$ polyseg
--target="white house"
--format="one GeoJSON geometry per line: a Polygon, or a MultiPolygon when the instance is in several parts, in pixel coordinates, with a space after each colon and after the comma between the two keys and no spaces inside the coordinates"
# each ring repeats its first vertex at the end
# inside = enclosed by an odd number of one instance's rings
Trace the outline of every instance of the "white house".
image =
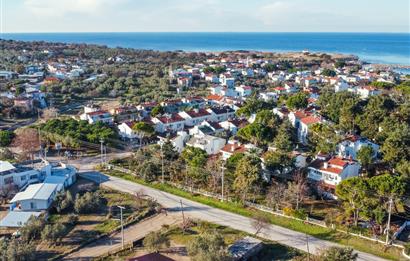
{"type": "Polygon", "coordinates": [[[212,155],[218,153],[222,147],[224,147],[225,143],[226,143],[225,139],[208,135],[194,135],[186,144],[186,145],[194,147],[199,148],[207,152],[208,155],[212,155]]]}
{"type": "Polygon", "coordinates": [[[176,151],[180,153],[182,152],[184,148],[186,143],[189,139],[189,136],[187,132],[183,131],[179,131],[176,133],[172,134],[168,136],[156,136],[159,138],[158,143],[159,145],[163,144],[167,141],[170,141],[176,151]]]}
{"type": "Polygon", "coordinates": [[[184,128],[185,123],[185,119],[178,114],[176,113],[172,113],[174,114],[168,114],[155,117],[151,120],[155,125],[155,130],[160,133],[169,132],[175,132],[182,131],[184,128]]]}
{"type": "Polygon", "coordinates": [[[252,93],[252,88],[253,87],[249,86],[242,85],[240,86],[235,87],[235,91],[236,91],[239,97],[247,97],[251,95],[252,93]]]}
{"type": "Polygon", "coordinates": [[[233,155],[237,153],[245,153],[247,149],[245,146],[237,141],[229,141],[220,151],[222,154],[222,159],[226,161],[228,159],[233,155]]]}
{"type": "Polygon", "coordinates": [[[360,165],[359,163],[353,160],[341,158],[342,157],[334,157],[329,160],[321,157],[317,157],[308,167],[308,178],[315,182],[322,182],[329,187],[334,189],[340,182],[348,178],[352,177],[356,177],[359,175],[360,165]]]}
{"type": "Polygon", "coordinates": [[[102,122],[108,124],[113,124],[114,120],[112,116],[108,111],[102,110],[92,111],[88,112],[85,110],[83,114],[80,115],[80,119],[82,120],[86,120],[88,123],[93,124],[97,122],[102,122]]]}
{"type": "Polygon", "coordinates": [[[240,128],[245,126],[249,123],[245,120],[234,119],[225,121],[219,123],[221,127],[225,130],[230,132],[232,135],[236,135],[240,128]]]}
{"type": "Polygon", "coordinates": [[[350,85],[344,81],[338,81],[338,82],[334,84],[335,93],[336,92],[347,91],[349,89],[350,85]]]}
{"type": "Polygon", "coordinates": [[[212,115],[205,109],[191,109],[193,110],[179,112],[178,115],[184,119],[185,119],[185,125],[188,126],[188,127],[197,125],[204,121],[211,121],[212,119],[212,115]]]}
{"type": "Polygon", "coordinates": [[[17,167],[6,161],[0,161],[0,188],[7,186],[16,186],[19,188],[31,183],[39,182],[42,177],[42,173],[35,169],[27,167],[21,166],[17,166],[17,167]]]}
{"type": "Polygon", "coordinates": [[[279,96],[277,93],[273,92],[260,92],[259,94],[259,98],[260,98],[266,102],[270,101],[274,101],[276,102],[278,100],[279,96]]]}
{"type": "Polygon", "coordinates": [[[357,160],[357,155],[360,149],[367,146],[371,147],[373,150],[373,158],[376,158],[378,154],[380,146],[372,142],[365,138],[361,138],[361,137],[356,135],[352,135],[341,141],[337,146],[337,152],[339,156],[347,158],[351,157],[352,159],[357,160]]]}
{"type": "Polygon", "coordinates": [[[56,196],[59,191],[59,184],[41,183],[38,184],[34,184],[30,185],[23,191],[16,194],[10,202],[14,205],[16,209],[19,209],[25,211],[31,211],[44,210],[48,209],[51,205],[56,196]]]}
{"type": "Polygon", "coordinates": [[[357,93],[362,99],[366,99],[370,97],[371,96],[379,95],[380,93],[380,91],[376,88],[372,86],[365,86],[357,88],[357,93]]]}
{"type": "Polygon", "coordinates": [[[118,125],[117,126],[119,135],[123,138],[130,139],[134,139],[138,138],[138,136],[134,130],[132,129],[135,124],[135,122],[131,122],[127,121],[129,122],[124,122],[118,125]]]}
{"type": "Polygon", "coordinates": [[[318,123],[320,123],[322,120],[320,116],[317,116],[309,112],[301,111],[294,111],[296,112],[291,112],[287,115],[291,123],[295,128],[297,131],[297,135],[299,142],[301,142],[305,144],[307,144],[308,140],[307,139],[309,133],[309,129],[311,125],[318,123]]]}
{"type": "Polygon", "coordinates": [[[215,107],[208,108],[207,110],[211,115],[211,121],[218,122],[220,122],[225,121],[234,117],[235,117],[235,111],[230,107],[229,106],[217,107],[213,106],[215,107]]]}

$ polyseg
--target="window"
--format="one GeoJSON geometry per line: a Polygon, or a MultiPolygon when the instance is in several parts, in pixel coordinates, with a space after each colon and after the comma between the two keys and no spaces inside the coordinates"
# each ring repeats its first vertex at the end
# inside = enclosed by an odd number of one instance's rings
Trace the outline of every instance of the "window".
{"type": "Polygon", "coordinates": [[[8,177],[4,179],[4,183],[7,184],[12,184],[13,182],[13,177],[8,177]]]}
{"type": "Polygon", "coordinates": [[[36,209],[36,205],[35,202],[30,202],[30,208],[32,209],[36,209]]]}
{"type": "Polygon", "coordinates": [[[37,174],[33,175],[30,175],[30,179],[37,179],[38,178],[37,174]]]}
{"type": "Polygon", "coordinates": [[[23,181],[27,179],[27,176],[25,175],[20,177],[21,181],[23,181]]]}

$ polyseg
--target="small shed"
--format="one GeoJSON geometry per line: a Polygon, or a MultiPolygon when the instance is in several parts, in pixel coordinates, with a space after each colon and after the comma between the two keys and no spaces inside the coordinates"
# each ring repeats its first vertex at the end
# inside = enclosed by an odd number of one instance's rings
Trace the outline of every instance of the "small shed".
{"type": "Polygon", "coordinates": [[[18,228],[24,226],[30,218],[31,216],[35,216],[36,217],[40,216],[42,212],[14,211],[10,211],[0,222],[0,227],[5,228],[18,228]]]}

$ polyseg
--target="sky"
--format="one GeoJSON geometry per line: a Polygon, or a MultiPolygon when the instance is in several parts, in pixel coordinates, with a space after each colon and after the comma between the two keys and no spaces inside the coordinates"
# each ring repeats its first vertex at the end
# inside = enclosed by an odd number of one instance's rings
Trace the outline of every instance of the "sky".
{"type": "Polygon", "coordinates": [[[24,32],[405,32],[410,33],[410,0],[405,0],[1,0],[0,28],[3,33],[24,32]]]}

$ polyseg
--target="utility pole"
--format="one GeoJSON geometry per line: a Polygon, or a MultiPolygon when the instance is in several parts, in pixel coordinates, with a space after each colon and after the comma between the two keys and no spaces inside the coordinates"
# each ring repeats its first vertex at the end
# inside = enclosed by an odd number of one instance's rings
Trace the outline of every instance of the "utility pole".
{"type": "MultiPolygon", "coordinates": [[[[104,151],[104,139],[102,138],[100,138],[101,148],[100,147],[101,151],[100,155],[101,163],[102,168],[104,165],[104,155],[103,157],[104,151]]],[[[102,175],[103,174],[99,173],[99,185],[101,185],[102,181],[102,175]]]]}
{"type": "Polygon", "coordinates": [[[223,203],[224,199],[224,172],[225,168],[224,166],[220,167],[222,168],[221,187],[221,200],[223,203]]]}
{"type": "Polygon", "coordinates": [[[393,202],[393,197],[390,197],[389,200],[388,214],[388,218],[386,230],[386,240],[385,244],[388,245],[389,241],[390,224],[391,218],[391,214],[393,202]]]}
{"type": "Polygon", "coordinates": [[[162,179],[162,183],[164,183],[164,160],[163,147],[163,143],[162,141],[160,145],[161,151],[161,165],[162,179]]]}
{"type": "Polygon", "coordinates": [[[308,234],[306,234],[306,238],[307,250],[308,255],[307,256],[307,260],[310,261],[310,257],[309,242],[309,238],[308,234]]]}
{"type": "Polygon", "coordinates": [[[118,206],[116,207],[120,208],[120,213],[121,229],[122,245],[122,249],[124,249],[124,235],[123,220],[123,209],[124,209],[126,208],[122,206],[118,206]]]}
{"type": "Polygon", "coordinates": [[[182,200],[180,200],[181,210],[183,220],[183,224],[185,224],[185,220],[183,208],[182,200]]]}

